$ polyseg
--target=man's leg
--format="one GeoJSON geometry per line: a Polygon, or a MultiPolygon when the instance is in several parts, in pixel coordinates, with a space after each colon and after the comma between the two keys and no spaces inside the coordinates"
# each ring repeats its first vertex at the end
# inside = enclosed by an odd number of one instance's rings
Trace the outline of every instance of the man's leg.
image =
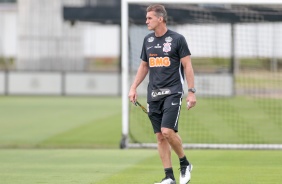
{"type": "Polygon", "coordinates": [[[171,158],[171,147],[169,143],[166,139],[162,134],[162,133],[159,132],[157,133],[156,134],[158,146],[158,150],[164,169],[165,173],[165,177],[160,184],[174,184],[176,183],[175,178],[173,172],[171,158]]]}
{"type": "Polygon", "coordinates": [[[163,115],[162,122],[162,126],[161,130],[162,134],[168,142],[177,155],[178,155],[180,163],[180,184],[186,184],[190,181],[191,177],[191,174],[192,166],[187,159],[184,153],[183,144],[182,146],[182,141],[178,133],[178,122],[181,108],[182,96],[178,94],[174,95],[172,95],[167,98],[166,99],[164,103],[163,115]]]}
{"type": "Polygon", "coordinates": [[[169,143],[166,138],[161,134],[163,133],[156,133],[158,146],[158,151],[164,168],[170,168],[172,167],[171,156],[171,148],[169,143]]]}
{"type": "Polygon", "coordinates": [[[162,133],[163,137],[164,137],[175,152],[178,156],[179,158],[183,158],[185,155],[184,156],[184,151],[182,145],[182,141],[178,133],[177,133],[173,130],[169,128],[161,128],[162,133]]]}
{"type": "Polygon", "coordinates": [[[150,102],[149,105],[150,109],[148,114],[152,124],[154,132],[156,136],[158,146],[158,150],[160,158],[161,158],[162,164],[164,168],[165,178],[159,183],[157,184],[174,184],[176,183],[175,178],[173,172],[171,158],[171,148],[168,142],[163,136],[161,132],[161,126],[162,116],[161,109],[163,101],[158,101],[156,102],[150,102]]]}
{"type": "Polygon", "coordinates": [[[186,184],[190,181],[191,177],[191,174],[192,166],[188,161],[184,153],[184,150],[182,146],[182,141],[180,136],[174,130],[167,128],[163,128],[161,129],[162,133],[163,137],[164,137],[175,152],[178,156],[180,161],[180,184],[186,184]]]}

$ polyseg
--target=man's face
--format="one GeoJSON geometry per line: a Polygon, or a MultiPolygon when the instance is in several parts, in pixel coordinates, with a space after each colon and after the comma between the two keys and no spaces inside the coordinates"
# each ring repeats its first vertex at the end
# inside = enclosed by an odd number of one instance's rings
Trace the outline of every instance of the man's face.
{"type": "Polygon", "coordinates": [[[146,23],[149,30],[155,30],[157,26],[161,23],[161,19],[162,21],[161,17],[158,17],[156,16],[154,11],[149,11],[151,12],[147,12],[146,19],[146,23]]]}

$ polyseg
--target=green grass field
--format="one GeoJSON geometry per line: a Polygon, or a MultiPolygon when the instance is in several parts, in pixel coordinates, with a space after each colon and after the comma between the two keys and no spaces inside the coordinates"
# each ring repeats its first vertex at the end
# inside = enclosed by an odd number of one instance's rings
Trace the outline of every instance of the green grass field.
{"type": "MultiPolygon", "coordinates": [[[[181,110],[179,125],[180,134],[184,143],[219,143],[224,144],[228,143],[239,144],[247,144],[258,143],[256,144],[271,143],[282,144],[282,99],[261,98],[253,97],[237,96],[239,97],[223,98],[197,98],[197,106],[189,111],[185,107],[185,102],[181,110]]],[[[152,135],[151,125],[149,120],[140,109],[131,105],[130,116],[130,128],[135,141],[138,142],[152,142],[156,139],[153,133],[152,135]]],[[[141,104],[146,104],[146,100],[140,100],[141,104]]]]}
{"type": "MultiPolygon", "coordinates": [[[[58,184],[113,184],[122,184],[126,183],[135,184],[152,184],[158,181],[164,176],[159,158],[156,150],[129,150],[107,149],[45,149],[2,149],[0,152],[0,183],[7,184],[13,184],[17,183],[24,184],[35,184],[39,183],[58,184]]],[[[282,180],[281,169],[282,171],[282,162],[281,151],[249,151],[205,150],[192,150],[187,153],[194,166],[191,183],[194,184],[255,184],[279,184],[282,180]]],[[[173,159],[173,166],[177,181],[179,176],[178,163],[177,159],[174,154],[173,159]]]]}
{"type": "MultiPolygon", "coordinates": [[[[153,183],[159,181],[163,176],[163,170],[156,150],[152,149],[147,150],[143,149],[119,150],[119,143],[121,136],[121,99],[117,97],[9,97],[1,96],[0,101],[0,184],[36,184],[40,183],[59,184],[68,183],[91,184],[122,184],[127,183],[138,184],[153,183]]],[[[282,168],[282,151],[236,150],[185,150],[188,157],[194,166],[191,183],[207,184],[251,184],[255,183],[268,184],[277,184],[282,182],[281,172],[282,168]]],[[[215,114],[216,119],[220,120],[219,116],[223,116],[224,121],[228,120],[228,112],[216,112],[219,107],[219,102],[212,102],[207,99],[199,99],[198,110],[189,111],[193,120],[200,114],[200,110],[205,112],[209,110],[215,114]]],[[[251,103],[247,106],[255,108],[251,112],[266,106],[263,101],[251,103]]],[[[218,128],[199,122],[200,131],[214,130],[218,128]]],[[[173,163],[174,171],[178,182],[178,161],[175,154],[173,154],[173,163]]],[[[260,110],[258,119],[266,117],[273,112],[267,110],[260,110]]],[[[264,136],[272,137],[277,134],[272,131],[266,131],[264,136]]],[[[277,126],[281,128],[279,117],[275,115],[274,122],[277,126]]],[[[241,104],[228,105],[226,101],[225,108],[233,109],[241,104]]],[[[242,120],[250,118],[245,112],[239,116],[242,120]]],[[[276,107],[281,108],[281,101],[277,100],[273,103],[276,107]]],[[[196,133],[192,135],[194,140],[198,140],[196,133]]],[[[140,109],[133,107],[141,113],[140,117],[144,117],[140,109]]],[[[250,129],[245,131],[258,131],[262,129],[250,129]]],[[[229,103],[233,104],[236,99],[230,99],[229,103]]],[[[209,117],[201,117],[208,121],[209,117]]],[[[212,135],[207,132],[206,137],[212,135]]],[[[282,136],[278,133],[278,139],[282,136]]],[[[215,140],[215,136],[210,137],[215,140]]]]}
{"type": "Polygon", "coordinates": [[[119,147],[119,140],[121,137],[121,103],[120,98],[108,97],[85,98],[81,97],[68,97],[64,98],[60,97],[0,97],[0,127],[0,147],[11,148],[15,148],[19,147],[23,148],[46,147],[69,148],[79,147],[81,148],[85,147],[90,148],[98,147],[117,148],[119,147]]]}

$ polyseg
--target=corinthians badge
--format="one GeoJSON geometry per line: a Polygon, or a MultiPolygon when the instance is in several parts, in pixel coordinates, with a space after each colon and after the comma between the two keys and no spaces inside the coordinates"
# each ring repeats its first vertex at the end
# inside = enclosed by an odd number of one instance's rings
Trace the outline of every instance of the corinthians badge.
{"type": "Polygon", "coordinates": [[[164,48],[163,46],[163,52],[167,52],[166,53],[170,51],[171,51],[171,43],[165,43],[163,44],[164,48]]]}

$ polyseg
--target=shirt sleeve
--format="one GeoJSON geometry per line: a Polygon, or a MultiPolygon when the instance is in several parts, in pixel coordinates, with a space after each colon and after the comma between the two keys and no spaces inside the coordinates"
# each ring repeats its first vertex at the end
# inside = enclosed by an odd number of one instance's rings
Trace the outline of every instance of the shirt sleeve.
{"type": "Polygon", "coordinates": [[[140,59],[141,59],[146,62],[148,62],[148,60],[146,52],[145,44],[146,38],[144,38],[143,43],[141,54],[140,59]]]}
{"type": "Polygon", "coordinates": [[[178,41],[179,47],[178,53],[180,58],[182,58],[186,56],[191,55],[190,51],[188,47],[188,45],[184,36],[182,35],[181,35],[178,41]]]}

